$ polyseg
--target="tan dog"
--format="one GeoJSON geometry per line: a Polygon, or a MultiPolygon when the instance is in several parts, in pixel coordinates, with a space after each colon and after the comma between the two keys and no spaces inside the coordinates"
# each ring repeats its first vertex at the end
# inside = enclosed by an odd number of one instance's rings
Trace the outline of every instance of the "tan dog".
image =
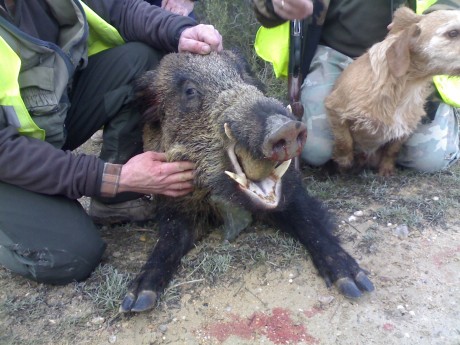
{"type": "Polygon", "coordinates": [[[426,15],[418,15],[408,8],[402,7],[396,11],[391,29],[385,40],[372,46],[368,51],[347,67],[337,81],[332,92],[325,101],[329,121],[335,138],[333,159],[342,171],[358,165],[362,167],[367,164],[378,169],[379,175],[386,176],[393,174],[397,155],[402,145],[413,132],[425,113],[424,104],[431,91],[431,78],[437,74],[460,75],[460,11],[435,11],[426,15]]]}

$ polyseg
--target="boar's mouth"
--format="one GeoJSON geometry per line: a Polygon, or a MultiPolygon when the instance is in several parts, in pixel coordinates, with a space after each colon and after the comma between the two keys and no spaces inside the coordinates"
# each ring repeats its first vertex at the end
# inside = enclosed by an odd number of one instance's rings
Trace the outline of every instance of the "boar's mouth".
{"type": "Polygon", "coordinates": [[[248,196],[253,203],[265,209],[271,209],[276,208],[280,200],[281,193],[282,177],[290,166],[291,159],[283,162],[275,162],[268,160],[255,159],[245,150],[241,148],[233,138],[227,125],[225,125],[225,131],[227,135],[232,141],[227,150],[228,155],[233,167],[234,172],[224,171],[229,177],[239,184],[240,189],[248,196]]]}

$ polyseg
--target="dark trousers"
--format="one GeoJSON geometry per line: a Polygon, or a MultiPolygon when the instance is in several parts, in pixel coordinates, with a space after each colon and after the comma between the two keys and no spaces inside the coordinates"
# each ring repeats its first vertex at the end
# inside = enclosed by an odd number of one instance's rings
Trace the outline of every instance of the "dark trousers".
{"type": "MultiPolygon", "coordinates": [[[[33,193],[12,185],[0,182],[0,264],[10,270],[35,281],[54,284],[65,284],[72,281],[85,279],[98,264],[106,246],[97,229],[78,201],[59,196],[50,196],[33,193]]],[[[138,115],[133,104],[132,81],[142,73],[155,67],[163,55],[142,43],[128,43],[90,57],[87,68],[76,75],[71,94],[71,107],[66,121],[67,139],[64,149],[75,149],[87,140],[99,128],[104,127],[104,141],[101,156],[105,161],[124,163],[132,156],[142,151],[141,129],[138,115]]]]}
{"type": "Polygon", "coordinates": [[[147,70],[154,68],[162,57],[160,53],[141,43],[132,42],[115,48],[107,50],[90,57],[86,68],[76,74],[70,96],[71,106],[65,124],[67,131],[67,138],[63,149],[72,150],[78,147],[90,138],[99,128],[104,127],[104,132],[101,158],[112,163],[124,163],[134,155],[142,152],[142,143],[140,117],[133,103],[133,90],[132,83],[134,79],[147,70]]]}

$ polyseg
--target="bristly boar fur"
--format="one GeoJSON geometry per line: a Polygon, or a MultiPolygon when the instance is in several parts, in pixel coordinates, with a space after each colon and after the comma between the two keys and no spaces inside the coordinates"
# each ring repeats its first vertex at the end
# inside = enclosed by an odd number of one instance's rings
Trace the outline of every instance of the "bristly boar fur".
{"type": "Polygon", "coordinates": [[[328,284],[335,282],[341,292],[350,297],[358,297],[365,291],[373,291],[373,285],[353,258],[342,249],[337,239],[332,233],[335,227],[332,217],[318,201],[307,194],[298,171],[289,166],[290,160],[301,152],[306,136],[306,127],[294,118],[280,102],[263,94],[260,83],[251,73],[246,62],[230,51],[225,51],[204,56],[183,53],[166,55],[156,70],[147,73],[140,78],[137,89],[142,111],[145,117],[144,138],[144,150],[165,151],[170,160],[188,160],[196,163],[195,189],[191,194],[180,198],[157,196],[159,232],[159,240],[139,274],[132,283],[120,307],[121,312],[137,312],[147,310],[155,306],[156,300],[170,281],[182,258],[206,232],[220,224],[226,228],[230,239],[249,224],[251,214],[262,221],[269,222],[298,239],[309,251],[315,265],[328,284]]]}
{"type": "Polygon", "coordinates": [[[391,30],[384,40],[374,45],[363,55],[347,67],[337,81],[332,92],[326,99],[325,103],[331,128],[335,139],[333,153],[333,159],[342,171],[352,168],[357,170],[367,165],[378,169],[380,175],[387,176],[394,173],[395,161],[402,145],[414,131],[425,114],[424,103],[431,90],[432,77],[439,74],[460,75],[460,11],[448,10],[435,11],[426,15],[418,15],[405,6],[395,12],[391,30]]]}

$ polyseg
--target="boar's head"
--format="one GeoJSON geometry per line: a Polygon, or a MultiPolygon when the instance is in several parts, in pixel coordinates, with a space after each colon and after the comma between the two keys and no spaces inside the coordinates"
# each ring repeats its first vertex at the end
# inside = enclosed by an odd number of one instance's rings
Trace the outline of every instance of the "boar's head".
{"type": "Polygon", "coordinates": [[[189,160],[196,163],[196,190],[191,198],[205,197],[210,193],[227,197],[232,201],[250,208],[272,209],[277,207],[281,191],[281,178],[288,168],[292,158],[299,154],[306,139],[306,127],[300,122],[295,120],[291,113],[277,100],[265,96],[261,89],[261,84],[251,73],[246,62],[231,51],[225,51],[204,56],[182,53],[165,55],[158,68],[142,76],[137,87],[141,110],[145,117],[144,138],[144,150],[167,151],[170,160],[189,160]]]}

